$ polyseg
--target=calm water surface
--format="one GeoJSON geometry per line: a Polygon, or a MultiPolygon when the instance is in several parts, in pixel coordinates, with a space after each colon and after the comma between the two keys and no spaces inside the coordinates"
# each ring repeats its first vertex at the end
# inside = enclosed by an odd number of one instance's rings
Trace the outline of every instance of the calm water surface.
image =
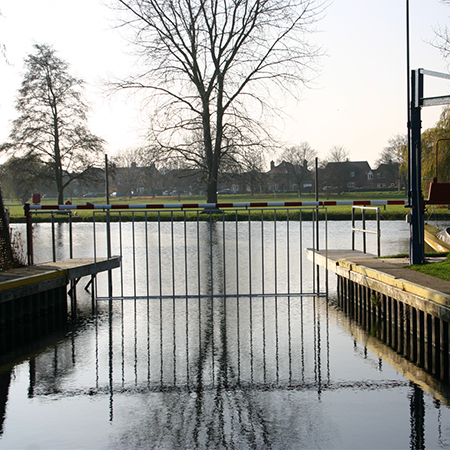
{"type": "MultiPolygon", "coordinates": [[[[393,352],[367,335],[323,298],[304,296],[272,296],[188,297],[115,300],[110,312],[108,302],[100,302],[93,314],[90,294],[84,291],[81,281],[78,293],[78,322],[74,327],[52,335],[44,342],[0,368],[0,449],[21,449],[273,448],[278,449],[322,448],[450,448],[450,416],[448,387],[432,391],[420,369],[412,375],[404,376],[405,367],[398,363],[393,352]]],[[[407,252],[409,227],[403,222],[383,222],[382,227],[382,254],[407,252]]],[[[347,248],[351,247],[350,224],[343,222],[329,222],[329,248],[347,248]]],[[[249,261],[244,256],[238,268],[227,268],[226,284],[221,271],[214,282],[213,290],[227,289],[231,294],[249,261]]],[[[40,261],[51,260],[49,225],[38,225],[35,231],[36,252],[40,261]]],[[[74,257],[89,256],[90,224],[76,224],[74,257]]],[[[140,288],[140,276],[124,275],[125,294],[140,288]]],[[[106,277],[101,276],[98,288],[100,294],[105,292],[106,277]]],[[[330,301],[335,295],[335,279],[330,277],[330,301]]],[[[68,237],[63,225],[58,231],[61,243],[68,237]]],[[[182,294],[186,284],[180,281],[175,288],[182,294]]],[[[290,282],[294,287],[298,281],[294,275],[290,282]]],[[[268,274],[267,291],[272,292],[268,274]]],[[[288,281],[278,280],[283,289],[288,281]]],[[[369,252],[375,250],[369,238],[369,252]]],[[[311,280],[304,282],[308,291],[311,280]]],[[[120,279],[115,275],[115,288],[120,279]]]]}

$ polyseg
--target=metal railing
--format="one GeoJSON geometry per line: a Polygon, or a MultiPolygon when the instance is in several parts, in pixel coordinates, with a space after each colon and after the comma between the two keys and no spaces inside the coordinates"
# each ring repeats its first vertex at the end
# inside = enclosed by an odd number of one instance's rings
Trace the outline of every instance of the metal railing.
{"type": "Polygon", "coordinates": [[[352,206],[352,213],[351,217],[352,223],[352,250],[355,250],[355,236],[356,232],[361,232],[363,241],[363,253],[367,253],[366,234],[375,234],[377,241],[377,256],[381,256],[381,238],[380,215],[380,208],[378,207],[356,206],[352,206]],[[370,230],[366,228],[366,216],[365,214],[367,210],[376,210],[376,230],[370,230]],[[362,228],[356,228],[356,221],[355,210],[357,209],[361,210],[361,224],[362,228]]]}
{"type": "MultiPolygon", "coordinates": [[[[111,290],[105,293],[105,285],[111,283],[96,283],[96,299],[117,298],[176,298],[189,296],[206,297],[228,297],[262,295],[266,296],[289,295],[320,295],[318,267],[303,256],[306,247],[327,246],[327,232],[326,207],[295,207],[285,203],[271,203],[219,204],[213,209],[209,204],[191,205],[131,205],[64,205],[57,210],[53,207],[43,206],[29,206],[27,220],[30,230],[34,214],[50,214],[52,218],[52,243],[54,260],[58,251],[54,236],[54,217],[60,213],[67,213],[67,229],[70,252],[69,257],[85,257],[87,251],[94,257],[120,255],[122,266],[110,276],[116,290],[113,296],[111,290]],[[78,224],[73,224],[71,212],[75,209],[92,210],[92,228],[89,232],[83,222],[84,239],[81,247],[74,242],[78,224]],[[324,219],[318,228],[319,213],[324,219]]],[[[28,248],[33,250],[32,233],[28,232],[28,248]]]]}

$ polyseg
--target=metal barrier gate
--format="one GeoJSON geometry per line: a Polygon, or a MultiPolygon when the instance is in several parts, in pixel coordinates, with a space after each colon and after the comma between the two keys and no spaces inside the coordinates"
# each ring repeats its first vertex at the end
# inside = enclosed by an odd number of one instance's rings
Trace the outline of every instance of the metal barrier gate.
{"type": "MultiPolygon", "coordinates": [[[[314,262],[307,261],[304,248],[327,248],[327,217],[326,208],[288,207],[285,203],[269,204],[245,204],[241,207],[231,206],[221,209],[206,208],[202,205],[180,205],[164,205],[164,209],[148,205],[77,205],[68,205],[58,209],[46,206],[29,206],[29,222],[31,227],[33,214],[51,214],[53,259],[59,252],[54,235],[54,221],[58,214],[65,213],[69,239],[69,257],[97,257],[120,255],[122,260],[121,268],[111,273],[108,282],[97,281],[95,291],[97,299],[120,298],[202,297],[257,296],[278,296],[293,295],[298,296],[325,295],[324,280],[320,288],[319,270],[314,262]],[[73,224],[72,211],[89,209],[92,213],[92,224],[73,224]]],[[[27,246],[33,248],[32,242],[27,246]]]]}

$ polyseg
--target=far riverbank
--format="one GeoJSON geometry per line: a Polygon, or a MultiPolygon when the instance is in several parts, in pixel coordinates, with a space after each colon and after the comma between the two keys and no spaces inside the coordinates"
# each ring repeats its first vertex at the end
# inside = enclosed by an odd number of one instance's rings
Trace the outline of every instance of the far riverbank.
{"type": "MultiPolygon", "coordinates": [[[[307,202],[316,200],[314,195],[303,194],[299,197],[296,193],[279,193],[275,195],[264,194],[246,195],[242,194],[218,195],[218,203],[275,202],[293,202],[298,201],[307,202]]],[[[132,197],[116,197],[110,199],[110,204],[120,205],[139,204],[178,204],[205,203],[205,196],[134,196],[132,197]]],[[[319,201],[337,201],[386,200],[406,200],[405,193],[396,191],[377,191],[351,192],[323,194],[319,195],[319,201]]],[[[403,205],[382,205],[380,209],[380,220],[403,220],[410,210],[403,205]]],[[[351,205],[328,206],[326,210],[328,220],[350,220],[351,210],[351,205]]],[[[425,213],[425,220],[450,220],[450,211],[447,206],[429,206],[425,213]]],[[[21,223],[25,222],[23,207],[19,202],[6,200],[5,203],[9,210],[11,223],[21,223]]],[[[75,205],[83,205],[90,203],[97,205],[106,205],[106,197],[73,197],[68,199],[75,205]]],[[[225,209],[215,217],[219,220],[239,220],[243,213],[248,219],[248,211],[240,212],[238,217],[233,210],[225,209]]],[[[72,214],[72,222],[78,222],[92,221],[92,210],[78,210],[72,214]]],[[[33,222],[51,222],[51,214],[33,215],[33,222]]],[[[132,213],[124,210],[121,214],[121,221],[131,220],[132,213]]],[[[57,200],[49,198],[43,198],[42,205],[55,205],[57,200]]],[[[375,219],[375,210],[367,210],[365,219],[370,220],[375,219]]],[[[196,220],[197,214],[190,210],[186,216],[188,220],[196,220]]],[[[287,220],[287,213],[280,212],[277,216],[277,220],[287,220]]],[[[160,215],[161,221],[170,218],[170,213],[165,212],[160,215]]],[[[54,220],[64,222],[68,220],[66,216],[56,216],[54,220]]],[[[138,220],[145,220],[145,214],[140,213],[133,219],[138,220]]],[[[101,221],[105,219],[97,209],[96,219],[101,221]]],[[[308,211],[302,214],[302,220],[309,220],[308,211]]],[[[267,220],[273,219],[273,213],[267,211],[267,220]]],[[[290,220],[296,220],[295,213],[289,215],[290,220]]],[[[209,215],[202,214],[202,219],[206,220],[209,215]]],[[[251,214],[258,214],[258,221],[260,217],[260,211],[251,214]]],[[[115,220],[112,214],[111,220],[115,220]]],[[[152,220],[149,216],[146,220],[152,220]]]]}

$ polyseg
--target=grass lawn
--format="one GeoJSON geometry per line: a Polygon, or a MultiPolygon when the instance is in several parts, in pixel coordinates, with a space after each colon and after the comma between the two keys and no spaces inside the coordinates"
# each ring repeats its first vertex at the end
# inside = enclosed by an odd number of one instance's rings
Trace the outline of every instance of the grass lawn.
{"type": "MultiPolygon", "coordinates": [[[[232,195],[218,195],[218,203],[276,202],[284,202],[301,201],[306,202],[315,200],[314,195],[303,195],[299,198],[297,194],[281,194],[271,195],[267,194],[247,195],[240,194],[232,195]]],[[[126,197],[110,198],[110,204],[159,204],[182,203],[206,203],[205,196],[183,196],[179,197],[168,196],[148,197],[138,196],[130,198],[126,197]]],[[[374,191],[376,192],[357,192],[325,195],[321,193],[319,201],[372,200],[405,200],[405,193],[396,191],[392,192],[374,191]]],[[[381,220],[403,220],[409,210],[402,205],[389,205],[381,207],[381,220]]],[[[327,207],[328,220],[350,220],[351,206],[340,206],[327,207]]],[[[10,210],[11,222],[24,221],[23,205],[16,201],[3,200],[10,210]]],[[[445,207],[431,207],[428,216],[431,212],[433,219],[450,219],[450,211],[445,207]]],[[[71,198],[71,203],[82,205],[89,203],[101,205],[106,203],[105,197],[98,197],[94,198],[71,198]]],[[[77,220],[89,220],[92,215],[90,211],[77,210],[77,220]]],[[[56,205],[56,199],[42,199],[42,205],[56,205]]],[[[375,211],[368,211],[365,217],[369,220],[375,217],[375,211]]],[[[231,221],[235,217],[235,213],[228,212],[231,221]]],[[[44,216],[38,216],[33,220],[44,220],[44,216]]],[[[282,219],[282,215],[277,217],[282,219]]]]}
{"type": "Polygon", "coordinates": [[[448,255],[444,261],[440,262],[427,262],[422,265],[414,265],[408,267],[412,269],[419,272],[428,274],[444,280],[450,280],[450,255],[448,255]]]}

